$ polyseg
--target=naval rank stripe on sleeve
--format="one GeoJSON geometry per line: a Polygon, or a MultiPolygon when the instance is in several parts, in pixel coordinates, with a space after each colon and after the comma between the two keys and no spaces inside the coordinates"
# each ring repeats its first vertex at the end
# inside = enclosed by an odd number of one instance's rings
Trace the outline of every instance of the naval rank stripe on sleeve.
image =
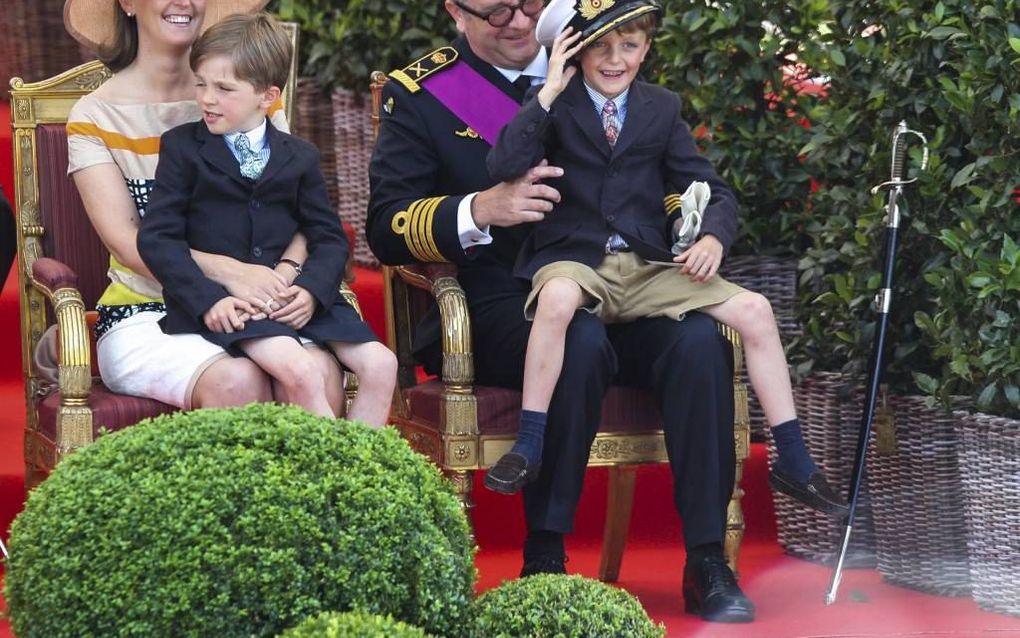
{"type": "Polygon", "coordinates": [[[432,230],[435,212],[445,196],[417,200],[408,207],[408,220],[404,234],[405,241],[411,254],[418,260],[426,262],[443,262],[447,261],[439,250],[434,238],[432,230]]]}
{"type": "Polygon", "coordinates": [[[681,196],[677,193],[668,194],[664,199],[665,214],[670,215],[681,207],[681,196]]]}

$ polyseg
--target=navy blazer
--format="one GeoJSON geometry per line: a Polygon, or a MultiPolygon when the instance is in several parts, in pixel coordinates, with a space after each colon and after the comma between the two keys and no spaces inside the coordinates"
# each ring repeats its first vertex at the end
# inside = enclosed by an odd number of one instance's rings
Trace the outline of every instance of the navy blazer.
{"type": "Polygon", "coordinates": [[[240,261],[273,267],[299,229],[308,241],[308,256],[294,284],[305,288],[317,299],[320,309],[331,309],[338,296],[348,254],[348,243],[337,216],[329,204],[319,164],[319,151],[310,143],[277,130],[267,120],[266,141],[271,149],[269,161],[257,182],[241,176],[238,163],[221,136],[212,134],[203,121],[180,125],[162,135],[155,185],[138,234],[138,248],[143,261],[163,285],[167,314],[163,329],[169,333],[207,333],[202,316],[219,300],[229,295],[225,288],[205,276],[191,256],[190,249],[228,256],[240,261]]]}
{"type": "Polygon", "coordinates": [[[668,90],[639,80],[632,83],[628,94],[627,114],[615,147],[608,145],[601,120],[578,72],[547,112],[538,102],[535,89],[524,106],[500,134],[499,141],[488,154],[487,165],[495,181],[515,180],[546,157],[550,164],[564,169],[564,176],[547,182],[561,193],[561,202],[539,223],[521,247],[514,270],[516,276],[529,279],[543,266],[554,261],[574,261],[596,267],[604,257],[608,236],[618,232],[638,254],[648,260],[671,261],[672,226],[680,211],[665,215],[662,202],[667,192],[684,191],[692,181],[706,181],[713,192],[700,231],[717,236],[726,251],[735,237],[737,204],[734,194],[697,149],[688,125],[682,120],[679,97],[668,90]]]}

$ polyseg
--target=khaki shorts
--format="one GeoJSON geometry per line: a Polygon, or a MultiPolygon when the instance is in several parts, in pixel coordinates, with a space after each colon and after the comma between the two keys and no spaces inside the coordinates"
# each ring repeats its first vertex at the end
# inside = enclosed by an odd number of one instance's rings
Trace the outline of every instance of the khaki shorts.
{"type": "Polygon", "coordinates": [[[525,315],[528,320],[533,319],[539,291],[553,277],[565,277],[577,283],[585,295],[582,308],[598,316],[606,323],[624,323],[642,318],[664,316],[679,320],[688,312],[723,302],[746,289],[717,276],[704,283],[695,282],[678,267],[649,264],[632,251],[606,256],[596,269],[576,262],[553,262],[541,268],[533,277],[532,288],[525,305],[525,315]]]}

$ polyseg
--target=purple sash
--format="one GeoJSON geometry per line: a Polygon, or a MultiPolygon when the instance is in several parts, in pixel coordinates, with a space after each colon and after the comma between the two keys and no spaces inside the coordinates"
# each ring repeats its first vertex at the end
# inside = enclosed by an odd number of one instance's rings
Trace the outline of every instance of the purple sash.
{"type": "Polygon", "coordinates": [[[458,61],[450,68],[425,79],[421,84],[455,115],[464,122],[492,146],[496,143],[501,129],[510,121],[520,108],[520,104],[499,89],[463,61],[458,61]]]}

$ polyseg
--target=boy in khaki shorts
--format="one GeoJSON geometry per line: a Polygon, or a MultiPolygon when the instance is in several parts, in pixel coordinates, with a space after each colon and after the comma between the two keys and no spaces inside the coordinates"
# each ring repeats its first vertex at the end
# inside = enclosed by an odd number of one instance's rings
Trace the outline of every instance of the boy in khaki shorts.
{"type": "Polygon", "coordinates": [[[546,83],[531,93],[516,117],[502,131],[487,160],[491,177],[502,182],[517,178],[544,159],[564,169],[564,176],[549,183],[561,193],[561,200],[547,218],[537,224],[518,257],[514,275],[533,281],[524,312],[533,321],[525,364],[521,421],[515,445],[485,476],[488,488],[512,495],[538,476],[548,407],[562,367],[566,329],[578,308],[595,314],[609,324],[662,315],[681,321],[687,312],[698,310],[738,331],[743,341],[750,380],[768,419],[779,456],[769,478],[775,488],[820,511],[837,516],[846,514],[846,502],[831,488],[806,449],[796,415],[787,364],[769,301],[715,275],[734,233],[735,197],[697,149],[674,93],[635,79],[656,31],[661,7],[656,0],[618,0],[614,3],[594,3],[583,0],[552,0],[539,19],[535,37],[551,50],[546,83]],[[669,185],[687,186],[682,206],[664,195],[669,185]],[[675,257],[670,250],[679,237],[691,234],[690,244],[675,257]],[[691,216],[703,216],[700,235],[683,226],[691,216]],[[673,212],[664,218],[661,208],[664,198],[673,212]],[[576,57],[582,73],[570,62],[576,57]]]}

